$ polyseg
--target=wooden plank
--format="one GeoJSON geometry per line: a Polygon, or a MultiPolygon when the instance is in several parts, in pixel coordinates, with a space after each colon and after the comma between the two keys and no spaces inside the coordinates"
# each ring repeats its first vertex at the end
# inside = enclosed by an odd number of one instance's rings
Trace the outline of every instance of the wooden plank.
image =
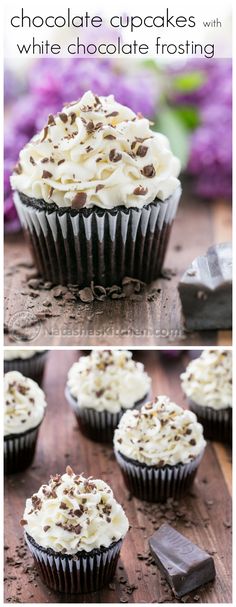
{"type": "Polygon", "coordinates": [[[216,241],[229,240],[231,235],[231,214],[230,205],[221,201],[211,203],[196,199],[186,189],[173,227],[165,264],[165,268],[171,268],[174,274],[169,281],[162,278],[154,282],[136,301],[130,299],[98,301],[86,304],[77,301],[64,303],[60,300],[55,300],[50,291],[40,290],[33,298],[33,292],[25,284],[27,277],[35,271],[20,264],[30,264],[30,253],[21,236],[10,236],[6,237],[5,260],[5,322],[9,332],[5,336],[5,345],[12,344],[12,326],[23,325],[26,319],[33,324],[30,329],[21,329],[21,334],[17,341],[18,345],[28,341],[38,346],[53,345],[72,346],[78,343],[89,346],[100,345],[156,346],[175,345],[192,346],[222,344],[231,344],[231,331],[218,332],[186,333],[184,330],[180,303],[177,290],[178,281],[186,268],[196,256],[203,253],[216,241]],[[155,296],[151,295],[155,288],[155,296]]]}
{"type": "MultiPolygon", "coordinates": [[[[64,398],[64,389],[68,369],[77,357],[77,351],[51,351],[44,380],[44,387],[48,403],[48,410],[41,431],[34,465],[24,473],[6,478],[5,485],[5,541],[6,545],[5,588],[5,601],[27,603],[115,603],[124,600],[131,603],[178,602],[173,597],[168,587],[163,581],[156,566],[149,563],[147,559],[139,560],[137,554],[148,552],[148,538],[162,522],[167,521],[203,548],[213,553],[216,565],[217,577],[215,582],[189,595],[186,602],[217,603],[228,603],[232,602],[231,587],[231,511],[229,464],[225,465],[224,448],[208,445],[194,485],[190,493],[176,505],[169,503],[164,505],[150,504],[129,497],[123,483],[122,477],[113,455],[112,448],[91,442],[80,434],[76,421],[64,398]],[[42,585],[32,569],[32,561],[28,551],[24,552],[21,528],[18,521],[22,516],[26,497],[30,496],[52,474],[58,472],[63,473],[67,464],[71,465],[75,471],[96,477],[101,477],[111,485],[118,500],[122,503],[131,524],[131,528],[123,545],[121,556],[114,582],[114,589],[107,588],[98,593],[80,597],[60,595],[52,592],[42,585]],[[123,580],[136,587],[130,595],[126,592],[127,584],[123,580]]],[[[179,375],[186,365],[188,358],[186,351],[179,360],[168,361],[162,354],[152,351],[135,352],[136,357],[144,362],[147,370],[153,377],[153,393],[166,393],[180,404],[186,406],[180,386],[179,375]]]]}

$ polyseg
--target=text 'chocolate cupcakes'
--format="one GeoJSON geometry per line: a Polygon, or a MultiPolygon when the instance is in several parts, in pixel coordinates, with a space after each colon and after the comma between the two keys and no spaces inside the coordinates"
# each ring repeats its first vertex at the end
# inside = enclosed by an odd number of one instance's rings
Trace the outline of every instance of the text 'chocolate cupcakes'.
{"type": "Polygon", "coordinates": [[[171,497],[177,499],[183,496],[190,487],[195,477],[198,467],[203,455],[205,444],[202,431],[202,426],[198,423],[194,413],[184,410],[164,396],[160,396],[151,403],[147,403],[138,411],[134,410],[125,412],[114,435],[115,456],[120,467],[127,487],[132,494],[138,498],[153,502],[162,502],[171,497]]]}
{"type": "Polygon", "coordinates": [[[65,395],[78,421],[81,430],[85,436],[99,442],[112,442],[115,428],[125,410],[140,406],[146,401],[150,390],[151,380],[145,371],[142,363],[134,361],[130,351],[122,350],[101,350],[92,351],[90,355],[80,357],[79,361],[73,365],[69,372],[65,395]]]}
{"type": "Polygon", "coordinates": [[[40,576],[43,582],[55,591],[69,593],[85,593],[97,591],[105,586],[110,582],[114,575],[123,539],[129,528],[128,520],[121,506],[117,503],[109,486],[101,480],[86,479],[81,475],[76,475],[68,465],[65,474],[52,476],[48,484],[42,485],[36,494],[26,501],[26,506],[23,518],[20,522],[24,528],[26,542],[32,554],[40,576]]]}
{"type": "Polygon", "coordinates": [[[180,166],[179,160],[172,154],[168,140],[164,135],[150,129],[150,122],[128,108],[117,103],[112,95],[101,98],[87,91],[79,101],[65,106],[59,114],[49,117],[47,125],[21,151],[18,163],[11,178],[12,187],[15,191],[15,204],[23,227],[30,244],[37,268],[45,280],[62,284],[90,285],[91,281],[106,287],[121,283],[123,278],[127,276],[149,283],[160,274],[169,238],[171,227],[175,217],[181,193],[178,177],[180,166]]]}

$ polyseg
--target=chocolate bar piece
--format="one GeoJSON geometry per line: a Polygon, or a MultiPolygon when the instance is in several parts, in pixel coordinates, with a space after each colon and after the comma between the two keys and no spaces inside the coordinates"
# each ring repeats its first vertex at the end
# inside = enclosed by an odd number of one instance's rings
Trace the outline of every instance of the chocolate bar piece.
{"type": "Polygon", "coordinates": [[[213,558],[206,552],[187,539],[168,524],[163,524],[159,529],[149,540],[149,544],[152,554],[155,559],[160,570],[166,578],[172,590],[177,597],[181,597],[202,585],[215,579],[215,568],[213,558]]]}
{"type": "Polygon", "coordinates": [[[190,331],[195,330],[206,330],[229,329],[232,327],[232,248],[231,243],[222,243],[210,247],[205,256],[200,256],[193,261],[180,280],[178,287],[186,329],[190,331]]]}

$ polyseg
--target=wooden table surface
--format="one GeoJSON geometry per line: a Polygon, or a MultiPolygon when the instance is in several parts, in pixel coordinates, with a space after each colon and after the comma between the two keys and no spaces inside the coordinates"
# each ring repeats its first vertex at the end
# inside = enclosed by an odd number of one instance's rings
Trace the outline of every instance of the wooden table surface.
{"type": "Polygon", "coordinates": [[[53,297],[52,291],[25,289],[26,277],[33,275],[34,269],[30,267],[30,254],[22,236],[11,235],[6,238],[5,259],[5,324],[6,330],[5,345],[15,343],[21,344],[30,341],[31,345],[45,346],[62,345],[68,346],[75,345],[91,346],[98,345],[158,346],[173,345],[197,346],[218,344],[231,345],[231,331],[220,331],[185,333],[177,287],[180,277],[196,256],[204,254],[211,244],[229,241],[231,237],[231,209],[229,204],[222,200],[208,202],[192,197],[186,187],[173,228],[164,267],[170,269],[174,274],[170,280],[161,278],[151,285],[141,294],[136,294],[131,298],[116,300],[95,301],[89,304],[76,301],[63,301],[53,297]],[[12,336],[12,328],[17,326],[18,330],[14,340],[12,336]],[[25,321],[31,328],[25,328],[25,321]]]}
{"type": "MultiPolygon", "coordinates": [[[[231,587],[231,454],[229,449],[218,443],[208,444],[194,484],[190,493],[177,503],[160,505],[142,502],[128,495],[111,448],[92,442],[81,435],[74,417],[65,400],[64,389],[68,369],[78,356],[77,351],[50,351],[43,387],[48,401],[48,409],[39,438],[37,452],[33,466],[23,473],[7,477],[5,484],[5,602],[38,603],[116,603],[123,602],[138,603],[189,602],[212,603],[228,603],[232,602],[231,587]],[[112,486],[116,497],[124,507],[131,526],[123,545],[114,584],[98,593],[82,596],[61,595],[47,589],[40,581],[34,570],[32,558],[24,546],[22,529],[19,524],[24,510],[25,499],[33,494],[43,482],[47,482],[50,474],[63,473],[68,463],[76,472],[103,478],[112,486]],[[162,578],[157,567],[148,558],[148,538],[166,520],[187,537],[212,554],[215,561],[217,577],[215,581],[185,597],[180,601],[175,600],[168,586],[162,578]],[[142,561],[138,554],[145,555],[142,561]]],[[[158,352],[150,351],[136,353],[136,357],[143,361],[153,380],[153,394],[166,393],[181,405],[185,405],[179,382],[179,375],[188,362],[188,352],[183,353],[181,359],[170,361],[159,357],[158,352]]]]}

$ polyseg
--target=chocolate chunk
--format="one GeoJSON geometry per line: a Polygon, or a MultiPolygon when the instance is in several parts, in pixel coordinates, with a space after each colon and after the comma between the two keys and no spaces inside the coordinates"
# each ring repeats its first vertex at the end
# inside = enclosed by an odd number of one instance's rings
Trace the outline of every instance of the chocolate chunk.
{"type": "Polygon", "coordinates": [[[68,115],[65,113],[59,113],[59,117],[62,122],[65,123],[68,121],[68,115]]]}
{"type": "Polygon", "coordinates": [[[84,192],[78,192],[73,199],[72,204],[72,208],[77,209],[78,209],[84,206],[86,202],[87,198],[87,194],[84,192]]]}
{"type": "Polygon", "coordinates": [[[109,160],[112,162],[117,162],[121,160],[122,158],[122,154],[118,152],[114,149],[112,149],[109,154],[109,160]]]}
{"type": "Polygon", "coordinates": [[[50,178],[52,177],[52,173],[48,171],[44,170],[43,169],[42,178],[50,178]]]}
{"type": "Polygon", "coordinates": [[[49,126],[53,126],[56,125],[54,117],[51,113],[48,118],[48,124],[49,126]]]}
{"type": "Polygon", "coordinates": [[[159,529],[149,540],[149,546],[159,568],[166,578],[174,593],[177,597],[181,597],[202,585],[215,579],[215,569],[213,557],[193,543],[178,532],[168,524],[163,524],[159,529]]]}
{"type": "Polygon", "coordinates": [[[95,191],[97,194],[97,192],[105,187],[103,184],[98,184],[96,187],[95,191]]]}
{"type": "Polygon", "coordinates": [[[134,195],[146,195],[148,191],[148,189],[144,187],[140,186],[138,186],[138,188],[137,186],[133,192],[134,195]]]}
{"type": "Polygon", "coordinates": [[[193,261],[180,280],[178,287],[186,329],[190,331],[195,330],[206,330],[229,329],[232,327],[232,248],[231,243],[222,243],[210,247],[204,256],[200,256],[193,261]]]}
{"type": "Polygon", "coordinates": [[[153,164],[149,164],[151,165],[146,165],[141,171],[142,174],[146,177],[150,178],[154,177],[156,173],[153,164]]]}
{"type": "Polygon", "coordinates": [[[31,155],[30,158],[30,162],[34,167],[36,164],[36,163],[33,157],[31,155]]]}
{"type": "Polygon", "coordinates": [[[143,145],[139,145],[138,149],[137,150],[136,155],[141,157],[145,157],[146,154],[148,150],[148,147],[143,145]]]}

